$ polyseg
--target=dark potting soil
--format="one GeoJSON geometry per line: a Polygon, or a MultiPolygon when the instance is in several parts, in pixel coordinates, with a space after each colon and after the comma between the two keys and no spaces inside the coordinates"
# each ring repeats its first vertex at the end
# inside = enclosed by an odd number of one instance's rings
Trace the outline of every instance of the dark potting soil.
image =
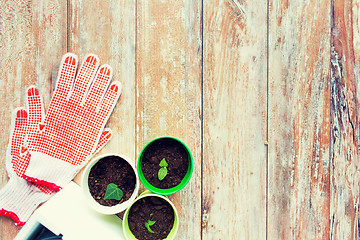
{"type": "Polygon", "coordinates": [[[144,152],[142,161],[141,165],[144,176],[149,183],[158,188],[165,189],[171,188],[177,186],[182,180],[185,176],[188,170],[189,164],[188,155],[183,145],[174,139],[164,138],[165,139],[160,139],[153,142],[148,146],[144,152]],[[166,177],[160,181],[158,177],[158,173],[161,167],[159,165],[162,159],[165,159],[168,164],[166,177]]]}
{"type": "Polygon", "coordinates": [[[138,240],[152,240],[165,239],[170,232],[174,224],[174,212],[170,204],[163,199],[158,197],[146,197],[139,200],[130,208],[128,218],[128,222],[130,230],[138,240]],[[154,232],[152,233],[148,230],[145,225],[148,221],[148,220],[156,222],[152,225],[148,227],[154,232]]]}
{"type": "Polygon", "coordinates": [[[109,156],[100,160],[94,165],[90,171],[88,180],[88,184],[90,192],[92,196],[96,201],[102,205],[107,206],[113,206],[120,203],[124,202],[130,198],[135,188],[136,181],[136,177],[133,168],[126,161],[119,157],[115,156],[109,156]],[[123,192],[123,196],[120,201],[113,199],[103,200],[108,184],[115,183],[123,192]]]}

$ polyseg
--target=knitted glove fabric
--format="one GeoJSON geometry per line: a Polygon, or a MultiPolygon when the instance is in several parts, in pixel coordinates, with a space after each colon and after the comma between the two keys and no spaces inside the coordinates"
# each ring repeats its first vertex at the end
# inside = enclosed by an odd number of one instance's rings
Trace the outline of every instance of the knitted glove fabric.
{"type": "Polygon", "coordinates": [[[5,163],[9,178],[9,182],[0,190],[0,214],[9,217],[19,226],[23,225],[38,206],[40,204],[50,198],[52,191],[45,187],[30,183],[21,178],[24,172],[25,167],[29,161],[29,154],[24,153],[24,155],[20,158],[21,147],[27,134],[31,134],[32,128],[29,126],[33,126],[39,122],[42,110],[41,99],[35,88],[29,88],[28,93],[28,106],[30,114],[24,109],[19,108],[13,112],[11,124],[11,133],[6,155],[5,163]]]}
{"type": "MultiPolygon", "coordinates": [[[[28,113],[25,109],[19,108],[12,113],[12,118],[10,130],[10,138],[7,149],[5,163],[9,178],[10,178],[8,182],[0,191],[0,216],[3,215],[11,218],[17,226],[23,226],[34,211],[40,204],[48,200],[54,192],[50,189],[44,186],[34,183],[34,184],[22,179],[24,173],[30,161],[30,155],[26,148],[22,147],[26,138],[32,138],[34,133],[36,133],[38,125],[41,121],[43,116],[43,108],[42,99],[38,91],[34,86],[27,89],[27,99],[28,113]]],[[[99,150],[111,139],[112,133],[110,129],[105,129],[101,136],[95,151],[99,150]]]]}
{"type": "Polygon", "coordinates": [[[56,190],[73,179],[77,173],[88,161],[96,150],[106,123],[121,93],[121,84],[116,81],[110,84],[112,76],[112,70],[110,66],[104,65],[99,68],[99,58],[95,55],[91,54],[86,57],[77,74],[76,73],[78,62],[77,56],[68,52],[63,58],[61,64],[55,91],[50,103],[48,111],[43,122],[38,124],[36,132],[32,137],[28,137],[26,143],[23,148],[28,150],[31,156],[31,159],[24,173],[23,178],[31,182],[39,183],[52,189],[56,190]]]}

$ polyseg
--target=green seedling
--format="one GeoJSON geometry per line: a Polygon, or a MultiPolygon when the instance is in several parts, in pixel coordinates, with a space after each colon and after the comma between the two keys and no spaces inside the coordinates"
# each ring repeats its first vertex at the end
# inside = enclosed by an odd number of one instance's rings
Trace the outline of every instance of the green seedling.
{"type": "Polygon", "coordinates": [[[147,223],[146,221],[145,226],[150,233],[155,233],[153,232],[155,231],[151,230],[150,226],[154,225],[156,221],[147,220],[147,223]]]}
{"type": "Polygon", "coordinates": [[[160,163],[159,165],[161,168],[159,170],[158,174],[158,178],[161,182],[166,176],[168,171],[167,172],[167,167],[168,165],[165,159],[166,158],[163,158],[160,163]]]}
{"type": "Polygon", "coordinates": [[[106,200],[110,199],[119,200],[123,197],[123,192],[116,184],[112,183],[109,183],[107,187],[104,198],[102,199],[106,200]]]}

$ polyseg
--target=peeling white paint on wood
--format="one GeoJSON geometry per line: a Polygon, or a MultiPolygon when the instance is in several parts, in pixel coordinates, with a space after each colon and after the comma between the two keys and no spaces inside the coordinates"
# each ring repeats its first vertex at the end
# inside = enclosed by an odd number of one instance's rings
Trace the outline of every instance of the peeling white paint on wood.
{"type": "MultiPolygon", "coordinates": [[[[28,0],[24,1],[1,1],[0,6],[0,109],[1,121],[0,153],[4,156],[9,136],[10,112],[23,104],[26,87],[34,83],[39,87],[47,106],[50,100],[60,58],[68,49],[83,58],[89,51],[98,54],[102,63],[109,63],[114,68],[114,79],[123,82],[123,93],[108,124],[114,131],[114,138],[101,152],[123,152],[135,161],[141,149],[149,140],[162,135],[171,135],[184,140],[193,153],[195,166],[193,178],[185,189],[171,197],[180,214],[181,223],[177,239],[309,239],[359,239],[359,184],[360,178],[359,155],[359,92],[360,38],[359,1],[325,0],[291,1],[287,0],[253,1],[226,0],[204,1],[139,1],[98,0],[89,2],[68,0],[66,5],[63,1],[28,0]]],[[[0,217],[0,239],[13,239],[18,230],[8,218],[0,217]]],[[[1,186],[7,182],[4,158],[0,158],[1,186]]]]}
{"type": "MultiPolygon", "coordinates": [[[[43,96],[45,104],[49,104],[53,69],[66,51],[66,6],[61,3],[63,1],[51,0],[49,1],[1,1],[0,6],[0,103],[1,101],[0,113],[1,117],[0,122],[1,135],[0,140],[0,172],[1,178],[0,187],[4,186],[8,181],[5,167],[5,152],[9,140],[10,122],[11,114],[14,109],[18,107],[25,107],[25,103],[26,89],[31,85],[36,85],[43,96]]],[[[5,240],[15,239],[14,238],[19,230],[12,221],[4,217],[0,217],[0,239],[5,240]]]]}
{"type": "Polygon", "coordinates": [[[203,173],[203,239],[237,239],[266,239],[266,146],[262,143],[266,140],[266,103],[267,99],[266,84],[266,1],[251,2],[247,1],[241,3],[237,1],[204,1],[204,60],[204,111],[203,122],[204,126],[203,173]]]}
{"type": "Polygon", "coordinates": [[[329,233],[330,167],[329,163],[330,151],[330,86],[329,82],[330,74],[330,1],[310,1],[309,3],[289,1],[270,1],[269,23],[269,141],[273,143],[269,148],[268,170],[269,174],[268,197],[268,239],[328,239],[329,233]]]}
{"type": "Polygon", "coordinates": [[[201,105],[201,50],[201,42],[193,39],[201,39],[201,3],[197,1],[177,1],[165,2],[141,0],[137,2],[137,110],[140,114],[137,120],[137,155],[147,142],[156,137],[167,135],[177,137],[184,141],[191,150],[194,160],[194,172],[188,185],[180,192],[170,196],[178,210],[181,220],[177,239],[201,239],[201,127],[201,120],[198,116],[201,105]]]}

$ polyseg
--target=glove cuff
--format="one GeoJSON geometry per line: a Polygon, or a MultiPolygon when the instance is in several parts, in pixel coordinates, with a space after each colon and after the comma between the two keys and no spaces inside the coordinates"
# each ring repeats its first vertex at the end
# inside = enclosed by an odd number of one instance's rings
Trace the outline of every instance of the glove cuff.
{"type": "Polygon", "coordinates": [[[30,152],[31,156],[31,159],[27,168],[23,176],[25,180],[45,186],[54,191],[58,191],[62,189],[62,185],[63,186],[71,181],[82,166],[75,166],[71,164],[61,160],[55,158],[43,153],[37,152],[30,152]]]}
{"type": "Polygon", "coordinates": [[[12,177],[9,181],[0,191],[0,214],[11,218],[17,226],[22,226],[28,219],[38,206],[50,198],[50,195],[46,194],[32,184],[18,177],[12,177]]]}

